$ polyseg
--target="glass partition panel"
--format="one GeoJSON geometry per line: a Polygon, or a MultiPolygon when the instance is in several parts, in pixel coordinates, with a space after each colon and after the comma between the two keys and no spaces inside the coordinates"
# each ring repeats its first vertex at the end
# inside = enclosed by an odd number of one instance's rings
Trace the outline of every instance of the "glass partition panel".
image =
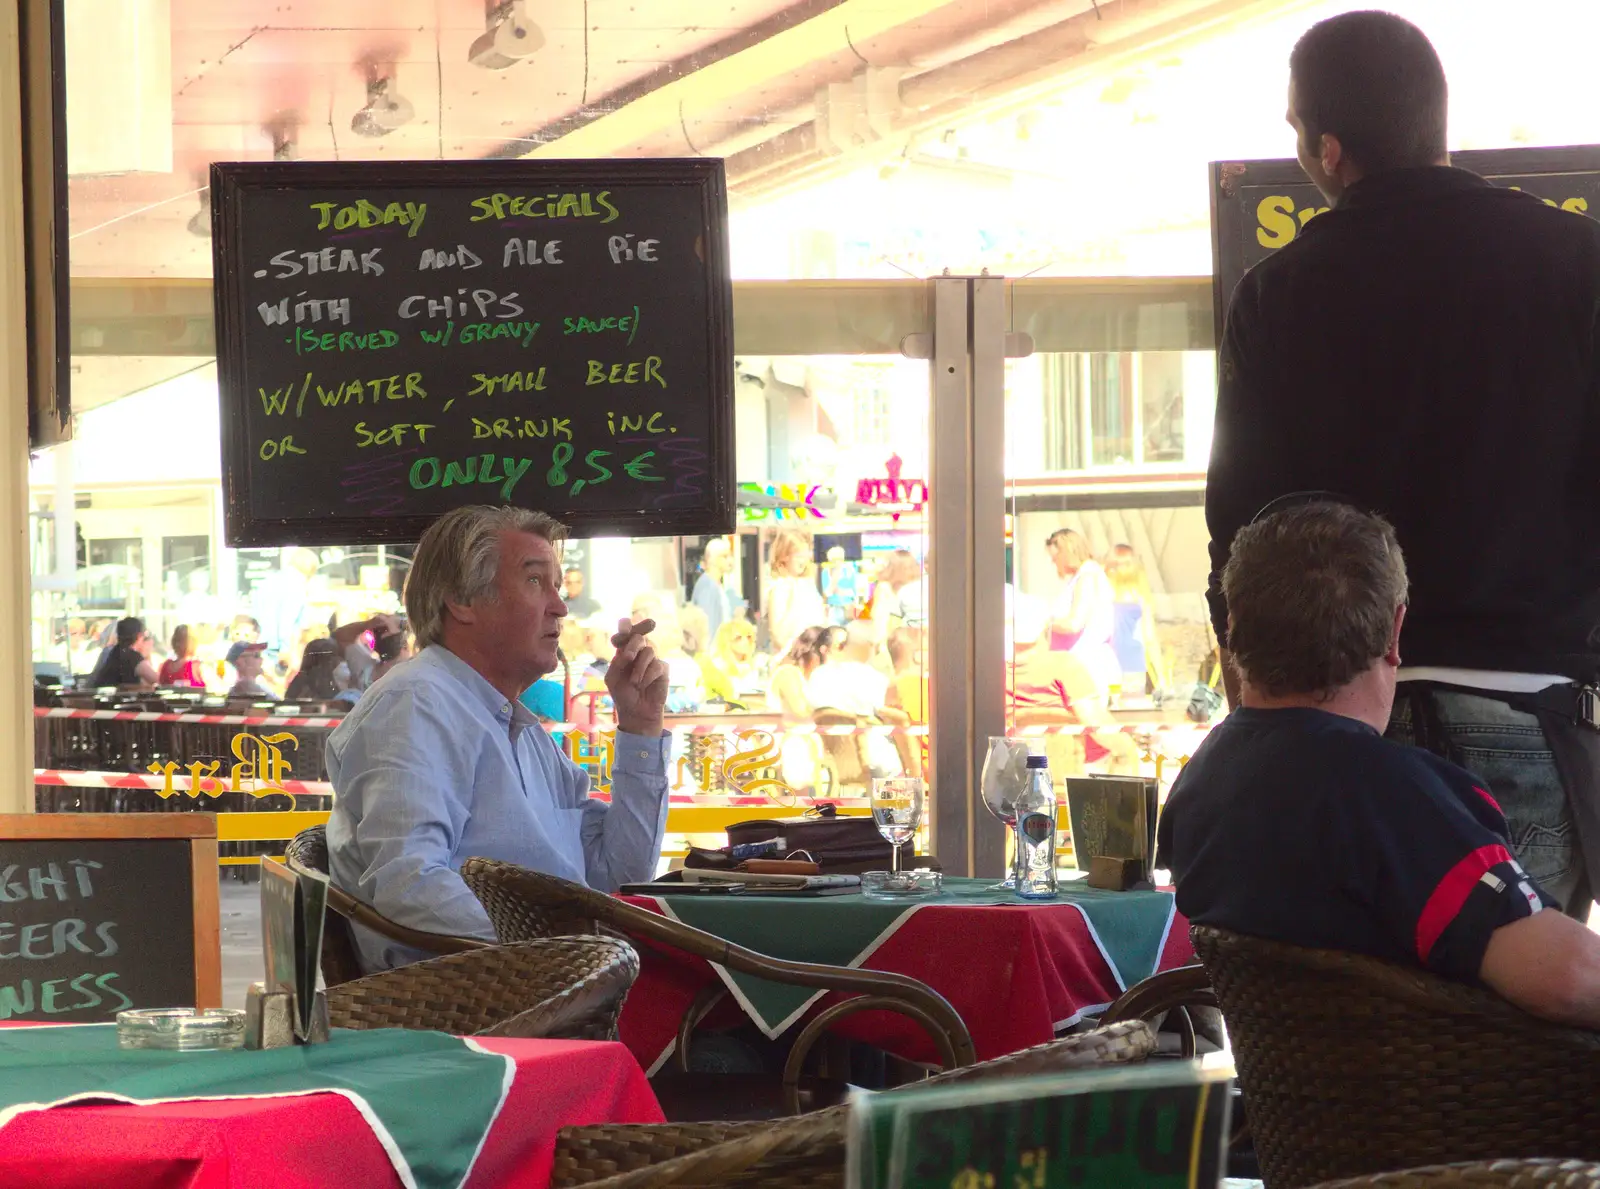
{"type": "Polygon", "coordinates": [[[1056,782],[1096,774],[1156,777],[1164,791],[1220,710],[1220,675],[1204,597],[1209,565],[1202,493],[1215,401],[1214,355],[1209,349],[1209,292],[1197,283],[1156,281],[1095,288],[1024,280],[1011,285],[1012,324],[1032,327],[1033,355],[1008,361],[1006,377],[1005,501],[1008,550],[1005,599],[1006,729],[1048,754],[1056,782]]]}

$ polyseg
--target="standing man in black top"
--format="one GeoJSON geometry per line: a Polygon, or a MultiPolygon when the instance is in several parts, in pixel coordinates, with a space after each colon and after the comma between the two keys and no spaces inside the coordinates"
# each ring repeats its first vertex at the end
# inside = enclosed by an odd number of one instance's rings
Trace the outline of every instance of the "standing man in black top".
{"type": "Polygon", "coordinates": [[[1406,657],[1389,734],[1451,759],[1484,780],[1506,812],[1513,848],[1527,871],[1574,915],[1585,915],[1600,862],[1600,732],[1589,686],[1600,678],[1600,355],[1600,224],[1448,166],[1445,75],[1422,31],[1390,14],[1358,11],[1323,21],[1305,34],[1291,54],[1288,121],[1296,131],[1300,164],[1332,203],[1287,246],[1246,274],[1232,298],[1221,348],[1218,403],[1207,495],[1213,569],[1208,597],[1219,641],[1227,642],[1227,605],[1220,581],[1235,533],[1271,501],[1297,491],[1323,489],[1387,517],[1398,531],[1412,574],[1406,657]]]}

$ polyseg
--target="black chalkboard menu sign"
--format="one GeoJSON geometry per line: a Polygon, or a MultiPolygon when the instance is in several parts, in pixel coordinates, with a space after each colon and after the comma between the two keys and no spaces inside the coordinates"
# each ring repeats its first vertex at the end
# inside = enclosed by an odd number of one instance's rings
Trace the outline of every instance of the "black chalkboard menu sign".
{"type": "Polygon", "coordinates": [[[105,1022],[127,1008],[220,1006],[220,961],[215,818],[198,814],[0,814],[0,1020],[30,1020],[60,1023],[105,1022]]]}
{"type": "MultiPolygon", "coordinates": [[[[1296,160],[1215,161],[1211,165],[1211,219],[1214,271],[1214,311],[1217,342],[1221,342],[1228,302],[1245,271],[1294,239],[1305,224],[1328,208],[1328,201],[1308,179],[1296,160]]],[[[1451,163],[1499,184],[1523,189],[1550,204],[1578,214],[1600,215],[1600,146],[1469,151],[1451,154],[1451,163]]]]}
{"type": "Polygon", "coordinates": [[[432,518],[461,504],[504,503],[549,511],[580,536],[721,533],[734,528],[733,379],[725,181],[720,159],[598,161],[214,164],[211,181],[227,542],[234,546],[415,541],[432,518]]]}

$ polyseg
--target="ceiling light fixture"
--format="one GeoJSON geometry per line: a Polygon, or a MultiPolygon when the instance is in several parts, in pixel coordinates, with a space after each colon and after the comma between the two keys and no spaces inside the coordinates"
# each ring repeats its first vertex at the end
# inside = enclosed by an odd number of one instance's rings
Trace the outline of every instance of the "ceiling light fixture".
{"type": "Polygon", "coordinates": [[[507,0],[507,2],[489,5],[486,12],[486,32],[475,40],[469,48],[468,59],[470,63],[486,69],[506,69],[520,60],[531,56],[546,44],[543,30],[527,16],[524,0],[507,0]]]}
{"type": "Polygon", "coordinates": [[[381,137],[410,122],[416,114],[411,102],[399,93],[392,74],[380,73],[378,67],[368,66],[367,103],[351,120],[352,132],[369,137],[381,137]]]}

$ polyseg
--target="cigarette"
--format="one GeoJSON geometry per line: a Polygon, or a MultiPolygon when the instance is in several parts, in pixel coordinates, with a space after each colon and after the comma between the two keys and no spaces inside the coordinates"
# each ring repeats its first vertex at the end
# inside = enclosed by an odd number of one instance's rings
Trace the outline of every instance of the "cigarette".
{"type": "Polygon", "coordinates": [[[611,640],[613,646],[619,648],[623,646],[631,636],[642,636],[647,635],[655,630],[656,625],[654,619],[644,619],[632,625],[627,632],[615,634],[611,640]]]}

